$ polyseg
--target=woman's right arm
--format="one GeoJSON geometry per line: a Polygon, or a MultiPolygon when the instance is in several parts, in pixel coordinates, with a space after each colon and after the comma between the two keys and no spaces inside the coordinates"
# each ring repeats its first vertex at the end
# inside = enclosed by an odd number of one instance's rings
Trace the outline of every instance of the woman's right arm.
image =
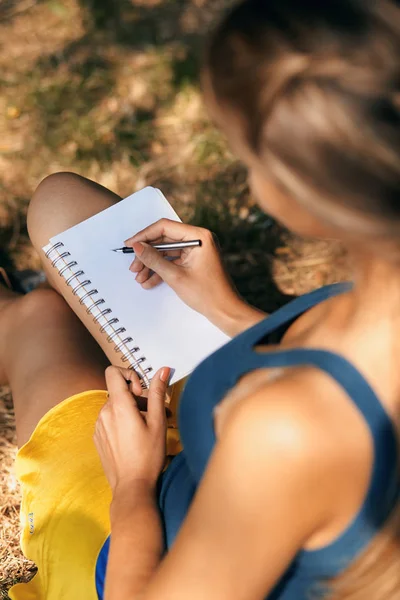
{"type": "Polygon", "coordinates": [[[162,219],[125,241],[125,245],[134,247],[136,257],[130,269],[136,274],[136,281],[146,289],[150,289],[163,281],[167,283],[187,305],[203,315],[228,335],[233,337],[265,318],[266,314],[246,303],[238,294],[225,270],[213,235],[209,230],[166,219],[162,219]],[[167,260],[160,252],[152,248],[150,244],[157,242],[186,241],[200,238],[202,246],[173,252],[174,259],[167,260]]]}

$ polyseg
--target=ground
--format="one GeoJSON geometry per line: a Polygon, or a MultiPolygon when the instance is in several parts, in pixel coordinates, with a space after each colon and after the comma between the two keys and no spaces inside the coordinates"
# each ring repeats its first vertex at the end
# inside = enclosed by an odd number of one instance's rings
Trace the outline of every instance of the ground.
{"type": "MultiPolygon", "coordinates": [[[[198,78],[202,44],[209,29],[231,0],[4,0],[0,5],[0,154],[0,265],[9,269],[39,268],[38,257],[30,245],[26,230],[26,210],[33,190],[41,179],[52,172],[69,169],[91,178],[124,196],[149,184],[160,187],[185,222],[194,222],[213,230],[218,236],[228,269],[241,294],[249,301],[267,311],[272,311],[293,296],[344,278],[347,272],[345,252],[334,242],[300,240],[290,235],[257,209],[248,191],[245,170],[232,155],[222,138],[209,121],[202,104],[198,78]]],[[[0,599],[7,598],[7,590],[15,581],[28,581],[36,567],[23,558],[18,548],[18,515],[20,496],[13,469],[16,449],[11,395],[4,387],[0,395],[0,599]]]]}

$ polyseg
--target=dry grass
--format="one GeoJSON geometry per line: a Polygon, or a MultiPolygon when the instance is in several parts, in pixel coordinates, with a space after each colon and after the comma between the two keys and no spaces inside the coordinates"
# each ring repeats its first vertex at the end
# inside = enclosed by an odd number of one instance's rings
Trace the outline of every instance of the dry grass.
{"type": "Polygon", "coordinates": [[[16,582],[29,580],[35,572],[35,565],[23,557],[19,547],[19,518],[20,496],[19,484],[16,480],[13,466],[16,452],[15,428],[11,397],[6,388],[0,388],[0,520],[0,600],[7,599],[7,589],[16,582]]]}
{"type": "MultiPolygon", "coordinates": [[[[39,266],[38,258],[28,241],[25,221],[28,202],[36,185],[46,175],[59,170],[72,170],[95,180],[124,196],[148,184],[159,185],[184,219],[210,228],[218,235],[229,270],[240,292],[251,302],[268,311],[274,310],[291,296],[343,278],[346,272],[345,257],[340,247],[326,242],[305,242],[288,235],[255,207],[248,193],[245,171],[231,154],[224,141],[209,122],[204,111],[198,86],[199,44],[221,8],[231,4],[230,0],[4,0],[0,5],[0,179],[0,266],[20,269],[39,266]]],[[[16,449],[10,397],[4,389],[0,399],[0,506],[0,598],[6,597],[6,590],[17,580],[27,581],[32,575],[32,567],[18,551],[18,523],[19,493],[12,467],[16,449]]]]}

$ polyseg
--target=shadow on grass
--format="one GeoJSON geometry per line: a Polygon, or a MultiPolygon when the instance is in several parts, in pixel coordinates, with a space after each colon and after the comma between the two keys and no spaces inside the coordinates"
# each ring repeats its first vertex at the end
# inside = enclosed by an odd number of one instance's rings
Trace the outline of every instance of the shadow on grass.
{"type": "MultiPolygon", "coordinates": [[[[13,19],[26,13],[32,8],[33,4],[28,2],[20,2],[20,0],[0,0],[0,24],[11,23],[13,19]]],[[[36,0],[36,4],[44,3],[46,0],[36,0]]]]}
{"type": "Polygon", "coordinates": [[[113,65],[102,57],[86,52],[78,52],[78,45],[75,52],[71,52],[67,60],[54,55],[40,61],[31,76],[36,79],[30,94],[30,103],[38,118],[41,125],[38,133],[44,145],[57,148],[64,143],[74,141],[79,145],[79,139],[86,138],[90,148],[90,140],[96,140],[96,123],[89,112],[108,95],[114,84],[113,65]],[[57,70],[61,61],[66,62],[69,68],[57,70]]]}
{"type": "Polygon", "coordinates": [[[81,47],[85,46],[96,35],[120,46],[125,46],[132,50],[147,50],[152,47],[162,49],[171,44],[179,45],[179,51],[171,60],[171,65],[174,76],[173,82],[177,91],[185,83],[197,83],[201,64],[201,54],[204,38],[223,7],[233,3],[231,0],[205,0],[200,6],[187,0],[107,0],[78,0],[85,16],[84,20],[87,33],[79,40],[74,40],[63,49],[61,55],[67,60],[81,47]]]}
{"type": "MultiPolygon", "coordinates": [[[[109,163],[124,154],[125,150],[132,151],[132,161],[136,165],[142,160],[147,160],[149,146],[152,142],[151,127],[143,125],[143,119],[129,99],[125,100],[126,113],[112,130],[103,134],[93,110],[113,96],[116,85],[116,64],[121,65],[121,48],[141,54],[155,53],[164,72],[159,74],[162,81],[157,80],[157,71],[153,68],[155,75],[154,90],[151,91],[158,108],[167,106],[174,98],[177,92],[188,85],[198,85],[201,60],[201,47],[205,36],[222,6],[229,5],[230,0],[204,0],[201,6],[189,0],[78,0],[83,12],[84,33],[53,53],[39,58],[30,75],[30,92],[26,108],[35,116],[36,129],[34,135],[44,146],[79,160],[93,159],[103,163],[109,163]],[[169,73],[168,82],[164,82],[165,73],[169,73]],[[109,48],[116,51],[107,52],[109,48]]],[[[51,0],[51,5],[60,4],[59,0],[51,0]]],[[[151,119],[147,118],[147,125],[151,125],[151,119]]]]}
{"type": "Polygon", "coordinates": [[[88,145],[79,145],[76,150],[75,157],[80,162],[89,162],[95,160],[102,166],[115,160],[117,154],[121,154],[125,151],[129,152],[130,165],[139,166],[147,161],[151,159],[151,145],[155,138],[154,128],[152,124],[154,116],[153,111],[146,111],[138,110],[133,113],[121,117],[115,125],[109,135],[101,139],[94,138],[95,143],[88,145]]]}
{"type": "Polygon", "coordinates": [[[230,200],[228,195],[226,201],[215,202],[214,198],[221,198],[221,189],[218,193],[216,189],[221,185],[225,190],[229,189],[224,180],[217,178],[211,182],[203,183],[198,187],[198,195],[202,202],[197,202],[191,223],[211,230],[217,238],[227,270],[235,286],[240,294],[246,301],[268,313],[273,312],[295,297],[282,293],[274,281],[272,270],[273,261],[276,249],[284,244],[283,236],[287,232],[271,218],[255,206],[248,210],[245,203],[241,207],[241,200],[240,196],[230,200]]]}

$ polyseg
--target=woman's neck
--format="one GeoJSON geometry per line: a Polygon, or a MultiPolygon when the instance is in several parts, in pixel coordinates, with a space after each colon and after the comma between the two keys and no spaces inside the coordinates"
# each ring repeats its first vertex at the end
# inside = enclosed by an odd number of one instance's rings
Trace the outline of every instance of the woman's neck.
{"type": "Polygon", "coordinates": [[[354,289],[351,295],[355,310],[378,312],[381,315],[400,317],[400,265],[392,263],[379,257],[370,255],[357,251],[350,250],[349,253],[350,262],[353,272],[354,289]]]}
{"type": "Polygon", "coordinates": [[[400,339],[400,267],[382,259],[348,249],[349,266],[352,272],[350,278],[354,283],[353,288],[348,292],[335,297],[329,301],[322,304],[319,312],[313,314],[313,323],[316,329],[323,325],[324,335],[340,340],[352,331],[356,339],[363,339],[369,335],[389,342],[394,336],[400,339]]]}

